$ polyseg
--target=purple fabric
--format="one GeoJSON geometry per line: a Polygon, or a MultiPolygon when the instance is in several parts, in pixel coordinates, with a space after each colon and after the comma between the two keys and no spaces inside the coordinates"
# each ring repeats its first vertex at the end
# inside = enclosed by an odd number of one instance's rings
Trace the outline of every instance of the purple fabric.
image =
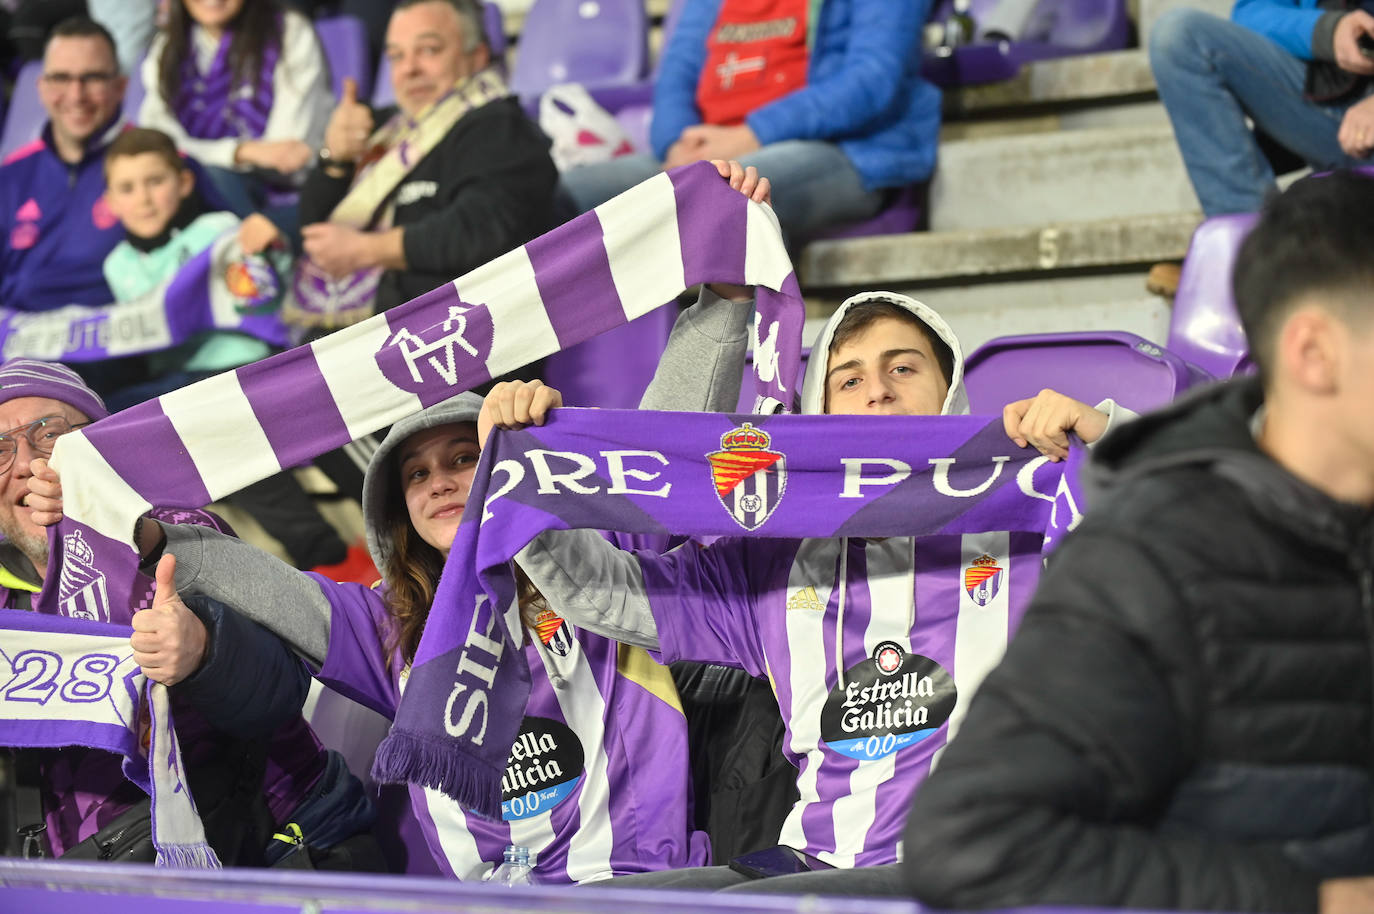
{"type": "MultiPolygon", "coordinates": [[[[532,640],[521,649],[534,681],[514,745],[544,749],[545,734],[554,738],[547,751],[510,753],[503,776],[502,817],[495,820],[466,815],[447,799],[411,789],[411,801],[430,850],[446,874],[464,880],[500,861],[505,845],[537,839],[535,871],[539,882],[568,883],[598,875],[623,874],[705,864],[708,855],[705,837],[690,830],[685,720],[680,712],[619,672],[619,644],[564,624],[552,633],[544,653],[532,640]],[[570,864],[569,853],[575,841],[580,845],[579,860],[570,864]],[[558,664],[575,669],[572,677],[546,666],[558,664]],[[597,759],[605,755],[605,775],[598,776],[597,759]]],[[[391,718],[401,695],[401,658],[388,665],[386,649],[392,625],[382,597],[371,589],[333,582],[312,574],[333,607],[329,651],[318,677],[328,686],[391,718]]]]}
{"type": "MultiPolygon", "coordinates": [[[[181,65],[181,87],[171,107],[189,136],[205,139],[261,137],[273,104],[273,76],[280,54],[280,38],[271,39],[264,48],[261,65],[252,83],[242,83],[230,64],[229,52],[234,36],[233,30],[225,30],[210,68],[204,75],[197,68],[194,53],[188,52],[181,65]]],[[[278,16],[276,33],[281,35],[282,23],[278,16]]],[[[188,44],[195,39],[188,35],[188,44]]]]}
{"type": "MultiPolygon", "coordinates": [[[[564,409],[541,428],[497,434],[488,443],[468,503],[485,509],[466,512],[449,557],[392,731],[378,751],[374,777],[432,786],[492,818],[499,813],[499,768],[492,770],[481,747],[513,741],[530,676],[520,654],[519,628],[508,629],[514,591],[508,560],[543,529],[571,527],[696,536],[825,537],[903,537],[1010,531],[1055,541],[1074,516],[1055,497],[1066,466],[1015,448],[1002,431],[1000,420],[972,417],[735,416],[564,409]],[[852,463],[859,458],[884,461],[878,473],[852,463]]],[[[862,638],[845,642],[846,664],[867,655],[862,638]]],[[[756,676],[765,672],[760,663],[745,664],[756,676]]],[[[646,570],[648,591],[657,590],[646,570]]]]}
{"type": "MultiPolygon", "coordinates": [[[[563,310],[583,307],[584,299],[559,288],[550,303],[539,296],[552,280],[539,274],[541,250],[603,250],[609,262],[634,262],[646,254],[642,234],[602,235],[601,213],[594,219],[576,219],[533,243],[407,303],[310,345],[145,403],[59,442],[52,459],[69,484],[89,488],[89,498],[69,497],[60,537],[81,534],[80,546],[54,550],[47,579],[50,585],[66,558],[90,549],[96,566],[115,578],[130,572],[135,556],[111,537],[128,537],[144,504],[198,504],[235,491],[308,455],[320,454],[414,412],[416,405],[427,406],[595,333],[594,321],[565,321],[563,310]],[[203,452],[200,465],[192,455],[203,441],[182,441],[167,416],[195,405],[203,414],[239,416],[216,432],[269,442],[274,460],[236,461],[203,452]],[[242,378],[269,373],[311,359],[327,385],[306,385],[291,403],[261,404],[244,396],[242,378]],[[347,415],[347,424],[302,422],[285,435],[295,443],[283,454],[283,422],[265,432],[260,418],[269,411],[276,415],[347,415]],[[526,335],[542,319],[559,332],[526,335]],[[83,437],[105,461],[103,465],[80,447],[83,437]],[[252,420],[243,419],[244,404],[251,406],[252,420]],[[67,454],[79,469],[68,474],[67,454]],[[142,458],[157,453],[157,463],[142,458]]],[[[775,358],[761,360],[756,382],[760,402],[783,404],[792,398],[779,379],[795,377],[803,318],[800,290],[776,228],[763,219],[747,216],[753,204],[726,184],[708,162],[670,172],[675,199],[660,194],[662,175],[624,194],[625,201],[661,208],[682,227],[682,251],[651,253],[681,258],[685,288],[706,281],[757,285],[757,310],[778,343],[775,358]],[[745,226],[744,235],[719,227],[745,226]]],[[[500,714],[490,739],[474,730],[467,760],[447,741],[391,739],[377,771],[390,778],[445,785],[457,799],[493,817],[499,814],[499,784],[519,716],[500,714]]],[[[473,643],[503,654],[504,627],[486,605],[468,608],[473,643]]],[[[510,688],[499,690],[501,710],[519,710],[529,683],[523,664],[504,664],[490,673],[510,688]]],[[[661,305],[641,289],[614,290],[621,300],[619,321],[661,305]]],[[[582,281],[580,273],[561,262],[551,268],[573,288],[582,281]]],[[[63,597],[49,585],[35,604],[50,609],[63,597]]],[[[587,290],[607,295],[601,270],[593,268],[587,290]]],[[[452,691],[437,678],[417,689],[452,691]]]]}
{"type": "Polygon", "coordinates": [[[6,358],[31,357],[47,361],[84,362],[165,350],[208,330],[230,330],[244,333],[276,346],[287,345],[288,335],[274,308],[263,309],[278,299],[281,284],[267,261],[258,257],[238,258],[225,265],[216,262],[212,256],[219,244],[194,256],[180,268],[160,300],[149,309],[146,300],[101,306],[71,306],[65,309],[36,312],[0,307],[0,350],[6,358]],[[212,285],[221,286],[220,294],[236,296],[231,314],[217,315],[212,300],[212,285]],[[228,291],[229,287],[244,291],[242,297],[228,291]],[[225,276],[218,275],[220,266],[225,266],[225,276]]]}

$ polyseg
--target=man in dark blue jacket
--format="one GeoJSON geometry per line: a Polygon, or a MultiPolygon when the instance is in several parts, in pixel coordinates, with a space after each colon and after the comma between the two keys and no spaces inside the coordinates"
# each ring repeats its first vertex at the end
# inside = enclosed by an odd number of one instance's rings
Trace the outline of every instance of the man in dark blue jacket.
{"type": "Polygon", "coordinates": [[[1266,152],[1323,170],[1369,163],[1374,149],[1374,55],[1374,16],[1358,5],[1347,11],[1345,3],[1328,0],[1236,0],[1230,22],[1195,9],[1174,8],[1159,19],[1150,32],[1150,60],[1160,96],[1168,112],[1186,168],[1206,216],[1257,211],[1274,186],[1275,170],[1266,152]],[[1360,41],[1370,42],[1367,52],[1360,41]]]}

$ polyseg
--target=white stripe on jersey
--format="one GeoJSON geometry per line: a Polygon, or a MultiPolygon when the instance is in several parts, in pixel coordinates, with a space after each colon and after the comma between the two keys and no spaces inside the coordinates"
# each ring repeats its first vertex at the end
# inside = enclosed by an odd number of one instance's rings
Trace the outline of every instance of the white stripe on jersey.
{"type": "MultiPolygon", "coordinates": [[[[960,581],[959,609],[952,674],[957,688],[957,701],[949,719],[946,744],[956,736],[974,694],[986,676],[1000,661],[1005,653],[1009,629],[1009,596],[1012,573],[1009,549],[1009,534],[1004,531],[962,535],[960,574],[976,559],[985,554],[994,558],[1002,569],[1000,585],[987,606],[978,606],[960,581]]],[[[938,754],[932,762],[932,771],[939,760],[938,754]]]]}
{"type": "Polygon", "coordinates": [[[819,800],[817,778],[821,762],[819,709],[823,707],[827,696],[824,672],[831,662],[825,655],[823,628],[825,612],[835,585],[839,554],[847,540],[837,539],[805,539],[798,549],[789,573],[785,606],[788,657],[786,661],[791,698],[790,706],[781,710],[789,718],[789,750],[797,756],[806,756],[809,762],[796,780],[800,796],[781,829],[780,843],[797,848],[812,846],[807,840],[802,825],[802,813],[808,805],[819,800]],[[807,587],[814,587],[819,609],[792,608],[794,597],[807,587]]]}
{"type": "MultiPolygon", "coordinates": [[[[881,641],[893,641],[909,649],[913,602],[915,598],[914,542],[909,536],[865,543],[867,578],[871,610],[864,636],[864,652],[870,657],[881,641]],[[895,569],[897,573],[873,575],[872,569],[895,569]]],[[[862,851],[869,832],[876,818],[876,793],[879,786],[894,778],[898,753],[894,752],[880,759],[861,762],[851,774],[849,795],[838,799],[833,806],[837,850],[831,862],[838,866],[853,868],[855,857],[862,851]]]]}
{"type": "Polygon", "coordinates": [[[425,788],[423,792],[427,809],[433,821],[440,846],[439,850],[457,879],[465,881],[476,881],[482,879],[493,866],[492,862],[483,861],[475,841],[468,827],[467,816],[458,804],[442,792],[432,788],[425,788]]]}
{"type": "MultiPolygon", "coordinates": [[[[614,837],[609,805],[610,793],[607,756],[604,743],[605,702],[580,641],[570,623],[565,620],[564,625],[573,647],[566,658],[546,649],[536,636],[535,648],[544,666],[565,720],[581,742],[585,757],[585,767],[578,801],[580,826],[568,841],[567,876],[573,882],[610,877],[614,837]]],[[[521,822],[543,822],[546,830],[551,819],[548,814],[512,823],[512,835],[521,822]]],[[[553,841],[553,834],[550,830],[541,847],[545,847],[553,841]]]]}

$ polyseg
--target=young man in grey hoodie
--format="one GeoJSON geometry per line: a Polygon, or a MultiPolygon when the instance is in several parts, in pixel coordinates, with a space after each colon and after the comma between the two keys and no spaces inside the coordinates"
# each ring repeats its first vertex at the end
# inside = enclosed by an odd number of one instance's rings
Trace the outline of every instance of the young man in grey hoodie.
{"type": "MultiPolygon", "coordinates": [[[[895,868],[905,813],[925,759],[899,747],[877,759],[858,761],[834,749],[821,711],[837,688],[866,676],[876,644],[887,643],[914,654],[915,603],[922,597],[912,583],[916,561],[916,538],[725,539],[704,547],[692,542],[664,555],[622,552],[591,531],[550,531],[535,539],[517,559],[539,590],[558,600],[569,620],[618,640],[658,650],[666,660],[699,660],[737,666],[756,676],[769,676],[787,727],[784,752],[797,769],[800,798],[782,828],[781,843],[816,856],[839,870],[747,883],[746,890],[891,894],[900,891],[895,868]],[[814,612],[796,612],[801,600],[814,612]]],[[[876,291],[851,297],[832,317],[814,344],[801,393],[801,412],[861,415],[954,415],[968,413],[961,348],[951,329],[935,311],[906,296],[876,291]]],[[[1095,442],[1124,411],[1108,400],[1095,408],[1047,390],[1035,398],[1008,405],[1003,421],[1016,444],[1033,443],[1052,458],[1066,456],[1068,431],[1095,442]]],[[[493,426],[514,427],[532,420],[526,387],[517,382],[491,391],[479,423],[479,438],[493,426]]],[[[717,888],[743,883],[746,877],[718,866],[629,877],[620,884],[717,888]]],[[[985,657],[955,676],[962,704],[1006,646],[1004,637],[967,646],[985,657]]],[[[1040,554],[1013,552],[1004,535],[998,563],[1040,562],[1040,554]]],[[[689,366],[694,359],[670,348],[664,362],[689,366]]],[[[958,610],[923,606],[921,613],[958,610]]]]}

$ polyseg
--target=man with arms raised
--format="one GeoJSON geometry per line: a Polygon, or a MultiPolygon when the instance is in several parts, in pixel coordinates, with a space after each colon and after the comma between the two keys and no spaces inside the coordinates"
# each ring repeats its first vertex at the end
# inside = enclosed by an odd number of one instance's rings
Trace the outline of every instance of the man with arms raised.
{"type": "MultiPolygon", "coordinates": [[[[756,676],[769,675],[787,728],[784,753],[797,769],[800,798],[782,828],[781,843],[818,857],[840,870],[749,883],[745,890],[894,894],[902,890],[895,867],[905,807],[928,758],[903,748],[863,761],[833,748],[844,736],[828,730],[822,712],[828,698],[870,674],[875,646],[892,644],[901,656],[920,653],[923,628],[942,618],[956,624],[960,587],[926,590],[932,560],[951,578],[960,573],[959,537],[933,537],[944,543],[931,549],[911,537],[808,539],[727,538],[704,547],[692,542],[663,556],[618,551],[593,531],[545,532],[520,554],[519,562],[541,591],[567,601],[565,615],[580,625],[660,651],[666,660],[701,660],[739,667],[756,676]]],[[[952,330],[930,307],[904,296],[876,291],[855,296],[843,304],[817,338],[802,390],[801,412],[879,416],[967,414],[961,350],[952,330]]],[[[1115,405],[1104,401],[1102,411],[1047,390],[1037,397],[1008,406],[1005,427],[1020,445],[1029,440],[1054,457],[1066,454],[1068,430],[1091,442],[1104,433],[1115,405]]],[[[514,427],[536,417],[530,388],[514,383],[494,389],[485,404],[479,435],[492,426],[514,427]]],[[[724,866],[626,878],[621,884],[705,887],[731,886],[745,879],[724,866]]],[[[1038,542],[1033,550],[1004,547],[995,558],[1002,568],[1041,561],[1038,542]]],[[[961,696],[977,683],[956,670],[961,696]]],[[[692,363],[671,346],[664,359],[692,363]]],[[[979,647],[999,657],[1004,641],[979,647]]]]}

